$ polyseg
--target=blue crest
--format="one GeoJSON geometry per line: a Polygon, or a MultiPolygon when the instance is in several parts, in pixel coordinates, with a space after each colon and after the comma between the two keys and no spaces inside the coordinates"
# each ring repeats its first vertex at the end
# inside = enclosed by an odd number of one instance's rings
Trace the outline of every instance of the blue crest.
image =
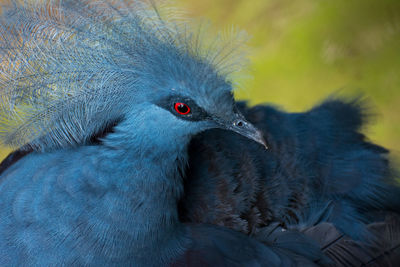
{"type": "Polygon", "coordinates": [[[204,37],[201,30],[191,30],[183,20],[169,18],[170,9],[141,1],[68,1],[31,1],[22,3],[18,0],[3,8],[3,14],[0,19],[0,83],[1,97],[0,140],[3,144],[14,147],[19,147],[27,144],[37,150],[49,150],[61,147],[70,147],[86,143],[94,133],[98,132],[109,123],[123,117],[132,105],[153,99],[172,90],[177,90],[186,95],[206,95],[210,98],[232,89],[231,72],[239,69],[243,61],[240,52],[236,48],[243,43],[220,37],[209,39],[204,37]]]}

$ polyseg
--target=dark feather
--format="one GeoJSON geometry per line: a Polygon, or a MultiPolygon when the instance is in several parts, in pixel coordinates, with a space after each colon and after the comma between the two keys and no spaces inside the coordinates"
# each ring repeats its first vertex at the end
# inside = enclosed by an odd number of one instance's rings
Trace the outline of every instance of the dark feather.
{"type": "Polygon", "coordinates": [[[371,239],[363,241],[356,241],[340,232],[332,223],[322,223],[302,231],[305,235],[318,242],[320,247],[327,256],[332,259],[336,266],[397,266],[400,261],[400,219],[399,215],[393,214],[388,214],[385,220],[369,224],[367,228],[371,234],[371,239]]]}
{"type": "MultiPolygon", "coordinates": [[[[333,262],[355,263],[349,248],[342,244],[356,244],[361,258],[363,253],[370,255],[369,260],[377,256],[368,252],[369,246],[359,248],[359,244],[368,244],[378,233],[371,230],[372,225],[376,225],[377,217],[370,214],[385,211],[393,211],[400,214],[400,192],[387,156],[387,150],[377,145],[370,143],[360,131],[368,119],[367,109],[358,101],[344,101],[331,99],[305,113],[289,114],[268,106],[258,106],[248,109],[244,104],[240,104],[240,109],[249,121],[262,130],[270,148],[267,152],[260,146],[232,133],[219,130],[208,131],[198,136],[193,140],[189,149],[190,158],[185,187],[185,197],[181,202],[181,220],[222,225],[255,236],[269,244],[273,244],[275,239],[270,235],[266,235],[264,229],[276,224],[287,233],[281,237],[290,240],[291,248],[285,247],[287,253],[295,251],[300,255],[313,250],[313,246],[305,240],[310,237],[324,248],[325,253],[333,262]],[[296,231],[303,240],[297,244],[291,231],[296,231]],[[334,242],[340,241],[338,245],[325,247],[325,243],[334,242]],[[318,230],[318,235],[301,235],[318,230]]],[[[398,250],[387,250],[396,263],[398,250]]],[[[387,225],[391,229],[399,222],[387,225]]],[[[388,242],[389,234],[382,239],[388,242]]],[[[279,242],[274,245],[283,246],[279,242]]]]}
{"type": "Polygon", "coordinates": [[[0,175],[11,166],[25,156],[31,152],[33,151],[31,150],[16,150],[8,155],[1,163],[0,166],[0,175]]]}
{"type": "MultiPolygon", "coordinates": [[[[398,215],[400,211],[399,190],[389,163],[386,149],[369,142],[359,131],[367,119],[359,102],[344,102],[337,100],[330,100],[306,113],[289,114],[269,106],[246,107],[245,103],[239,103],[239,107],[248,119],[263,131],[270,148],[268,152],[259,145],[231,132],[220,130],[207,131],[193,139],[189,148],[190,159],[185,180],[185,195],[179,205],[181,221],[212,224],[226,227],[245,233],[269,245],[270,251],[265,253],[273,263],[275,257],[280,257],[282,262],[331,264],[346,266],[390,266],[400,262],[400,223],[398,215]],[[385,217],[377,215],[390,211],[394,213],[385,217]]],[[[180,262],[207,263],[201,251],[189,251],[180,262]]],[[[28,152],[15,151],[0,165],[0,169],[4,170],[28,152]]],[[[207,235],[199,228],[197,235],[207,235]]]]}

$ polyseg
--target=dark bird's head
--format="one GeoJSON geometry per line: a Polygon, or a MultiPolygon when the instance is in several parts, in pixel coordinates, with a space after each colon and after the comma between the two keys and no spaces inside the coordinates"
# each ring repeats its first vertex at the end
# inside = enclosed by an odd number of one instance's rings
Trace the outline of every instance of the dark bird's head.
{"type": "Polygon", "coordinates": [[[157,146],[169,146],[187,144],[193,135],[211,128],[220,128],[233,131],[266,146],[261,133],[237,111],[233,97],[230,73],[238,67],[232,48],[236,43],[232,40],[216,46],[220,39],[214,40],[209,44],[202,42],[203,36],[188,29],[187,25],[170,19],[162,19],[162,11],[141,1],[74,1],[64,0],[53,6],[45,3],[41,6],[27,4],[23,6],[13,5],[9,12],[5,9],[2,24],[2,45],[0,49],[3,65],[0,86],[5,93],[1,105],[6,114],[0,123],[0,132],[3,143],[17,146],[28,144],[42,150],[86,144],[90,137],[115,121],[120,121],[116,129],[119,134],[108,139],[111,143],[115,140],[130,140],[134,144],[145,139],[157,146]]]}

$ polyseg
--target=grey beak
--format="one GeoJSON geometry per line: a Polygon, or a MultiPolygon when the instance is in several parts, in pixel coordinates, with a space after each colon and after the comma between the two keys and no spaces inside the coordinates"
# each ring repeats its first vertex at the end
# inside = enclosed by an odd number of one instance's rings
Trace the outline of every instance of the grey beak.
{"type": "Polygon", "coordinates": [[[241,118],[237,118],[233,123],[226,125],[226,128],[254,141],[262,145],[267,149],[268,149],[268,147],[266,141],[264,140],[262,132],[255,128],[252,124],[241,118]]]}

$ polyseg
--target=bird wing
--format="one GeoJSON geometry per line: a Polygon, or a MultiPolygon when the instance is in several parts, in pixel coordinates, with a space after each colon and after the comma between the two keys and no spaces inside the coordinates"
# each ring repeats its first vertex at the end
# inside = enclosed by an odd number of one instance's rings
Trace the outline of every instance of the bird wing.
{"type": "MultiPolygon", "coordinates": [[[[185,182],[185,195],[180,204],[181,220],[186,221],[208,223],[225,226],[255,236],[268,237],[265,241],[289,249],[297,249],[300,254],[304,246],[295,242],[295,237],[289,238],[289,230],[300,232],[306,229],[328,222],[337,231],[355,242],[367,242],[366,238],[370,235],[376,235],[371,229],[372,225],[382,223],[387,226],[380,217],[375,216],[376,212],[392,211],[400,215],[400,192],[395,172],[390,164],[386,149],[371,143],[359,132],[368,120],[368,109],[358,100],[347,100],[329,99],[305,113],[287,113],[270,106],[258,106],[250,108],[240,103],[240,109],[248,120],[262,130],[270,148],[267,152],[260,146],[232,133],[219,130],[207,131],[196,137],[189,148],[190,159],[185,182]],[[264,228],[276,222],[280,225],[290,242],[275,242],[264,228]],[[291,247],[286,244],[297,244],[291,247]]],[[[330,256],[337,254],[338,258],[343,257],[337,249],[330,256]]]]}
{"type": "Polygon", "coordinates": [[[332,223],[322,223],[303,230],[303,233],[308,237],[318,242],[323,252],[334,262],[335,266],[397,266],[400,262],[400,216],[397,214],[391,214],[389,212],[384,220],[367,225],[367,229],[372,233],[371,240],[364,242],[352,239],[341,232],[332,223]]]}
{"type": "MultiPolygon", "coordinates": [[[[205,223],[224,226],[255,237],[279,251],[283,257],[305,259],[320,262],[326,260],[318,254],[320,248],[337,265],[362,259],[361,264],[373,263],[392,259],[392,263],[398,262],[399,221],[395,216],[385,220],[383,216],[375,216],[376,212],[390,210],[399,215],[398,187],[391,182],[394,176],[390,169],[385,149],[368,142],[358,131],[366,119],[357,102],[348,103],[337,100],[330,100],[306,113],[289,114],[270,106],[261,106],[249,108],[243,103],[239,103],[239,107],[248,119],[262,129],[271,149],[266,151],[257,144],[230,132],[219,130],[208,131],[194,138],[189,148],[190,159],[185,180],[185,196],[179,203],[180,219],[185,222],[205,223]],[[360,235],[367,232],[380,239],[374,243],[360,240],[360,235]]],[[[15,151],[0,166],[3,170],[15,163],[28,152],[15,151]]],[[[200,256],[193,252],[190,257],[200,256]]]]}
{"type": "Polygon", "coordinates": [[[84,147],[78,152],[71,150],[62,150],[50,153],[32,152],[22,157],[3,172],[0,178],[0,189],[1,203],[8,203],[0,208],[0,266],[53,265],[72,265],[88,263],[98,266],[106,264],[110,258],[117,259],[132,257],[130,250],[121,250],[121,247],[128,247],[123,237],[118,242],[118,246],[110,246],[106,249],[107,245],[113,242],[107,235],[115,225],[111,222],[112,218],[119,219],[112,213],[104,212],[105,207],[109,208],[114,204],[105,195],[112,191],[104,181],[105,172],[98,171],[103,165],[99,166],[96,157],[96,147],[84,147]]]}
{"type": "MultiPolygon", "coordinates": [[[[308,258],[293,254],[289,254],[275,247],[263,245],[255,239],[249,238],[242,233],[234,231],[225,227],[221,227],[210,225],[187,224],[187,230],[193,242],[187,251],[172,264],[172,266],[226,266],[289,266],[318,266],[313,262],[313,258],[308,258]]],[[[322,257],[321,252],[318,256],[322,257]]]]}

